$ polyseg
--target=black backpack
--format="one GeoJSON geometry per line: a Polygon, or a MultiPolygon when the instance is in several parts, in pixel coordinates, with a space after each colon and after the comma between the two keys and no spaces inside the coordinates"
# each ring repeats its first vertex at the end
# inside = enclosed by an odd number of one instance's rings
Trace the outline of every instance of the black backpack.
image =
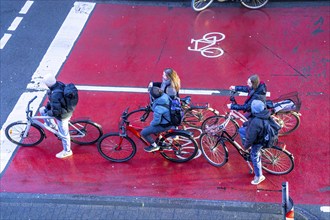
{"type": "Polygon", "coordinates": [[[278,134],[281,127],[272,117],[269,117],[269,119],[263,120],[264,129],[263,140],[263,146],[266,147],[272,147],[276,145],[278,141],[278,134]]]}
{"type": "Polygon", "coordinates": [[[62,107],[66,109],[69,112],[73,112],[75,109],[77,105],[79,99],[78,96],[78,90],[74,84],[72,83],[67,84],[61,83],[63,86],[63,90],[61,89],[57,89],[53,91],[63,93],[64,102],[62,102],[62,107]]]}
{"type": "Polygon", "coordinates": [[[184,112],[181,106],[180,100],[178,98],[174,98],[174,99],[169,98],[170,101],[169,105],[162,105],[168,108],[170,113],[170,117],[171,121],[169,121],[170,124],[174,126],[178,126],[181,125],[183,118],[184,112]]]}

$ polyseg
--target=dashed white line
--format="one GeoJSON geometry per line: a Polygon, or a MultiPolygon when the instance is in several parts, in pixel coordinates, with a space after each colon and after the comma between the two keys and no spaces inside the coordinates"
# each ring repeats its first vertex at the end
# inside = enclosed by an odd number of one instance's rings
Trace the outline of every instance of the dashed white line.
{"type": "Polygon", "coordinates": [[[20,14],[26,14],[32,5],[34,1],[26,1],[25,5],[23,6],[19,13],[20,14]]]}
{"type": "MultiPolygon", "coordinates": [[[[23,18],[24,17],[17,16],[11,24],[9,28],[8,27],[8,31],[15,31],[21,22],[23,18]]],[[[5,46],[9,40],[12,35],[13,34],[5,33],[3,37],[1,39],[0,49],[2,50],[5,46]]],[[[26,2],[22,8],[21,9],[19,13],[20,14],[26,14],[30,8],[33,3],[33,1],[26,1],[26,2]]]]}
{"type": "Polygon", "coordinates": [[[9,28],[8,27],[8,31],[15,31],[20,23],[22,21],[23,17],[16,17],[12,23],[11,24],[9,28]]]}
{"type": "Polygon", "coordinates": [[[0,43],[0,49],[3,49],[5,45],[6,45],[10,38],[11,38],[12,34],[5,33],[3,37],[1,38],[0,43]]]}

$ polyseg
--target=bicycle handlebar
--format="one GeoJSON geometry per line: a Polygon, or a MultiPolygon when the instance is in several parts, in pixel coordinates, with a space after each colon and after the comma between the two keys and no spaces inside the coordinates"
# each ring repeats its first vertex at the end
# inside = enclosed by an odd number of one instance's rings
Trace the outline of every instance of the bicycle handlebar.
{"type": "Polygon", "coordinates": [[[37,97],[36,95],[35,97],[31,99],[28,103],[27,107],[26,112],[27,117],[32,117],[33,112],[34,111],[30,110],[30,105],[37,97]]]}
{"type": "Polygon", "coordinates": [[[237,102],[235,98],[235,95],[239,92],[233,91],[231,89],[230,93],[231,97],[230,95],[230,100],[232,103],[233,104],[237,104],[237,102]]]}

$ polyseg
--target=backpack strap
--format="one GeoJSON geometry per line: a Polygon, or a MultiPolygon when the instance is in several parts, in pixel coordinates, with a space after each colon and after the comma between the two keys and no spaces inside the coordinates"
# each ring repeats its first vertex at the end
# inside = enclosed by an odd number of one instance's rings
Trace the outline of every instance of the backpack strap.
{"type": "MultiPolygon", "coordinates": [[[[171,121],[165,118],[163,114],[162,114],[161,118],[166,120],[168,123],[166,124],[159,124],[162,126],[166,127],[170,125],[171,125],[171,121]]],[[[170,106],[166,104],[158,104],[161,106],[166,107],[170,112],[170,108],[169,110],[170,106]]]]}

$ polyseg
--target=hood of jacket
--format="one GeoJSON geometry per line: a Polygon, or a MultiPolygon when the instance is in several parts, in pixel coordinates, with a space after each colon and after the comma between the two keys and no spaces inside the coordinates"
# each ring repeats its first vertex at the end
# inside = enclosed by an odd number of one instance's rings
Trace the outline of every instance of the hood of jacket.
{"type": "Polygon", "coordinates": [[[264,110],[258,113],[253,113],[252,115],[255,117],[262,119],[267,119],[269,118],[271,114],[270,111],[269,111],[266,109],[264,109],[264,110]]]}

